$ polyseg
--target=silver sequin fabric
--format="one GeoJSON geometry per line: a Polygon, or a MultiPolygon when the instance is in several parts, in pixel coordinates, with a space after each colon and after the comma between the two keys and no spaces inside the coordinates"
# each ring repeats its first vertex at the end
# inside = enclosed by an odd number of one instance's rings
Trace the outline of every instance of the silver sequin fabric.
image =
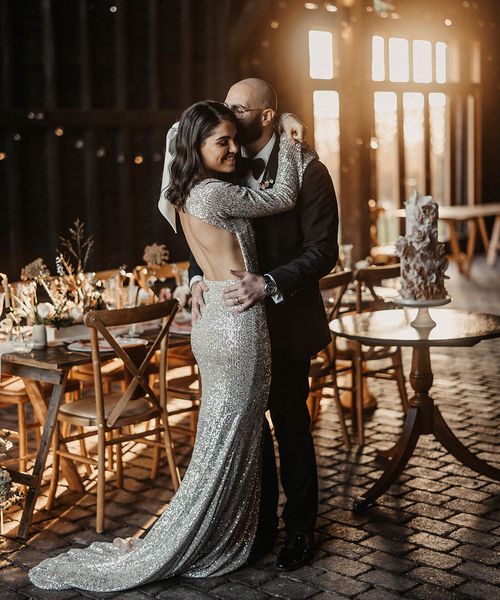
{"type": "MultiPolygon", "coordinates": [[[[29,572],[30,580],[40,588],[57,590],[73,588],[99,592],[119,591],[179,574],[190,577],[221,576],[242,566],[247,560],[255,534],[259,504],[262,425],[268,397],[271,370],[270,347],[264,308],[262,303],[239,315],[224,306],[223,289],[235,281],[206,281],[209,290],[205,295],[206,306],[200,321],[193,326],[192,347],[200,369],[202,385],[202,398],[196,439],[190,463],[179,488],[168,507],[143,539],[116,539],[112,542],[95,542],[85,549],[74,549],[43,561],[29,572]]],[[[211,179],[205,180],[193,188],[185,206],[187,212],[211,224],[230,230],[237,236],[247,270],[257,271],[257,263],[251,218],[277,213],[291,208],[295,203],[305,167],[315,155],[312,151],[281,139],[278,174],[275,187],[270,190],[255,191],[211,179]]]]}

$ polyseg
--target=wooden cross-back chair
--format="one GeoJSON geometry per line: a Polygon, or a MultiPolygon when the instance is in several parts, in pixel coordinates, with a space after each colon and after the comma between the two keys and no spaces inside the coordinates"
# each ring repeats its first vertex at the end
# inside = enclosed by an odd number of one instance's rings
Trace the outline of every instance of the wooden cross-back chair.
{"type": "Polygon", "coordinates": [[[61,406],[53,441],[54,455],[53,475],[47,505],[48,509],[52,508],[57,488],[60,456],[65,457],[97,467],[97,503],[96,532],[102,532],[104,528],[105,504],[105,459],[107,446],[115,446],[117,451],[117,474],[118,486],[123,484],[121,444],[134,440],[154,447],[151,477],[156,477],[160,448],[164,446],[174,489],[178,488],[180,480],[174,454],[174,447],[169,424],[166,399],[166,377],[169,328],[179,306],[176,300],[169,301],[130,309],[91,311],[85,316],[85,323],[89,329],[91,344],[95,387],[93,395],[61,406]],[[103,389],[99,335],[107,341],[112,350],[122,361],[131,379],[124,391],[105,393],[103,389]],[[132,348],[122,347],[117,340],[116,335],[108,328],[160,320],[162,324],[160,330],[148,346],[132,348]],[[66,452],[59,445],[97,434],[97,459],[66,452]],[[87,432],[62,438],[59,426],[63,422],[93,428],[87,432]],[[149,383],[150,363],[160,349],[158,393],[149,383]],[[147,426],[146,430],[136,431],[129,428],[143,423],[147,426]],[[151,419],[155,419],[155,427],[149,427],[151,419]]]}
{"type": "Polygon", "coordinates": [[[363,288],[367,289],[370,293],[372,297],[370,304],[370,310],[381,308],[392,308],[392,305],[379,296],[375,290],[375,286],[379,286],[385,281],[389,279],[394,279],[400,277],[400,264],[395,265],[373,266],[357,270],[354,280],[355,281],[356,299],[356,312],[362,312],[363,308],[362,294],[363,288]]]}
{"type": "MultiPolygon", "coordinates": [[[[113,383],[119,383],[123,386],[124,376],[124,368],[121,360],[115,357],[110,360],[104,361],[103,360],[101,370],[103,377],[104,392],[110,391],[113,383]]],[[[82,382],[83,386],[93,385],[94,378],[92,365],[84,364],[72,369],[71,377],[82,382]]],[[[122,287],[127,275],[121,268],[116,268],[100,271],[96,271],[94,274],[96,280],[107,281],[115,277],[120,288],[122,287]]]]}
{"type": "MultiPolygon", "coordinates": [[[[176,374],[168,379],[167,393],[169,399],[177,401],[180,407],[171,411],[170,415],[178,415],[190,413],[190,426],[179,425],[174,428],[194,438],[195,434],[201,395],[201,383],[197,364],[192,352],[189,339],[187,339],[185,344],[178,344],[169,349],[168,362],[170,369],[186,368],[183,374],[176,374]]],[[[150,266],[140,265],[135,267],[134,272],[137,283],[145,289],[149,289],[148,280],[152,277],[162,280],[175,280],[176,287],[182,285],[181,271],[187,271],[189,267],[189,261],[176,262],[158,266],[150,266]]]]}
{"type": "MultiPolygon", "coordinates": [[[[383,346],[371,347],[363,346],[359,344],[342,340],[343,350],[337,349],[338,356],[356,355],[355,384],[353,392],[354,399],[353,406],[357,423],[358,439],[359,444],[364,444],[364,436],[363,391],[365,378],[373,378],[396,381],[403,409],[406,413],[408,401],[400,347],[387,347],[383,346]],[[383,365],[376,362],[385,359],[389,359],[390,363],[383,365]]],[[[386,280],[400,277],[400,264],[383,266],[371,266],[357,271],[355,277],[356,301],[356,312],[370,310],[394,308],[394,304],[386,301],[376,292],[375,286],[380,285],[386,280]],[[374,299],[368,304],[362,300],[362,294],[363,288],[368,290],[374,299]]]]}
{"type": "MultiPolygon", "coordinates": [[[[321,399],[324,395],[325,388],[332,388],[334,401],[342,433],[346,447],[350,449],[350,441],[340,400],[340,394],[339,389],[345,389],[338,386],[337,377],[353,370],[353,361],[342,364],[337,363],[334,338],[331,343],[312,360],[309,374],[311,381],[308,402],[312,424],[318,419],[321,399]]],[[[327,316],[329,322],[338,317],[341,309],[343,296],[352,279],[352,271],[348,270],[327,275],[320,280],[320,289],[324,297],[327,316]]]]}

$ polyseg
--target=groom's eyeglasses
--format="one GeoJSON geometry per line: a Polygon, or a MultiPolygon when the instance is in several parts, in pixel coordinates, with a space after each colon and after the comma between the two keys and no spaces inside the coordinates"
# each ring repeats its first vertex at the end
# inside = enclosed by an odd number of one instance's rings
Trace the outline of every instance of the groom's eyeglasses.
{"type": "Polygon", "coordinates": [[[247,112],[260,111],[264,110],[265,109],[259,108],[252,108],[254,109],[247,108],[241,105],[229,105],[226,103],[224,103],[226,107],[230,109],[235,115],[237,119],[242,119],[245,115],[247,112]]]}

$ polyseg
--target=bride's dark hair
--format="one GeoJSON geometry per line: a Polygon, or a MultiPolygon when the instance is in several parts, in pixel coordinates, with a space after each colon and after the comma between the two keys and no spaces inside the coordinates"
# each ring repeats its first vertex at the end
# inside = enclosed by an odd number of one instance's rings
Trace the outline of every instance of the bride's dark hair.
{"type": "Polygon", "coordinates": [[[203,142],[222,121],[230,121],[237,125],[237,121],[235,115],[228,107],[221,103],[212,101],[203,101],[194,104],[184,111],[180,120],[177,133],[175,155],[170,166],[171,180],[166,192],[166,198],[178,209],[182,208],[192,188],[203,178],[204,169],[200,152],[200,148],[203,142]]]}

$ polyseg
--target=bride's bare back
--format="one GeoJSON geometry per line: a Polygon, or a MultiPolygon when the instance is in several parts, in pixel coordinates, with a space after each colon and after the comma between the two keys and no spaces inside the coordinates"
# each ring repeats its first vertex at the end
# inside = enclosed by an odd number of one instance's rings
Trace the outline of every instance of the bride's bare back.
{"type": "Polygon", "coordinates": [[[232,279],[231,269],[238,270],[245,270],[245,265],[239,243],[235,234],[227,230],[205,222],[190,214],[180,211],[179,215],[183,230],[194,258],[208,280],[221,281],[232,279]]]}

